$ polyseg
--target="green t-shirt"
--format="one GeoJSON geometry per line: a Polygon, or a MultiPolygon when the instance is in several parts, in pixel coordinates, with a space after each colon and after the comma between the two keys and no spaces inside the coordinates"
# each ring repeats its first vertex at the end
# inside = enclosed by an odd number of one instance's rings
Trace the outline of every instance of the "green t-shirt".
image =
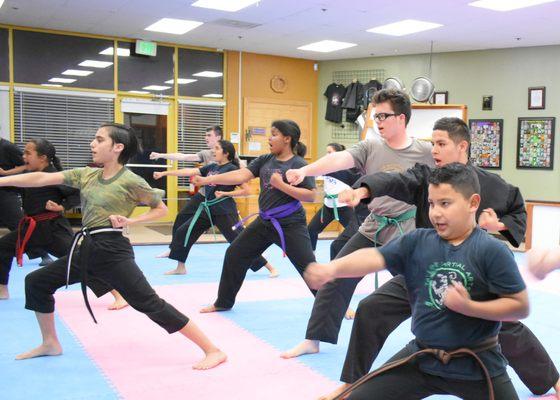
{"type": "Polygon", "coordinates": [[[86,167],[63,171],[65,185],[80,189],[82,216],[82,226],[90,228],[111,226],[109,215],[115,215],[130,216],[136,206],[142,204],[152,207],[156,207],[162,199],[164,191],[150,187],[144,179],[126,168],[122,168],[115,176],[106,180],[102,178],[103,169],[86,167]]]}

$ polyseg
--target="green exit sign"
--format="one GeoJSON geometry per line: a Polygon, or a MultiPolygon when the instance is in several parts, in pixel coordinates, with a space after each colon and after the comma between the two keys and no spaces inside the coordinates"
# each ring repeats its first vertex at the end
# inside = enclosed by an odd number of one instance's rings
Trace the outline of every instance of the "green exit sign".
{"type": "Polygon", "coordinates": [[[137,40],[136,43],[135,47],[135,51],[136,53],[141,55],[152,56],[152,57],[156,56],[157,50],[157,44],[153,42],[145,41],[141,40],[137,40]]]}

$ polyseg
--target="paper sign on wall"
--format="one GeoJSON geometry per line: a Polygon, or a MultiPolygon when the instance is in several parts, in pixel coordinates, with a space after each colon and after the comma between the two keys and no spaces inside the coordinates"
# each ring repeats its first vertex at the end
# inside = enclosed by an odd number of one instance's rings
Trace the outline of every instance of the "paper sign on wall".
{"type": "Polygon", "coordinates": [[[261,149],[261,143],[259,142],[249,142],[249,151],[260,151],[261,149]]]}

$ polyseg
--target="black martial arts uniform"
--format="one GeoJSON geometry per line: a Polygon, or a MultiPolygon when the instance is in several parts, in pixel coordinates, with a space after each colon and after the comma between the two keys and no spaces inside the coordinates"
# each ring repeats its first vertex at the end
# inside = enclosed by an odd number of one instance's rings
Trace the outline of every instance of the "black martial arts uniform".
{"type": "MultiPolygon", "coordinates": [[[[23,214],[21,208],[21,201],[18,189],[11,187],[2,187],[0,190],[0,223],[5,226],[11,231],[15,230],[23,214]]],[[[0,168],[4,170],[10,170],[24,164],[21,150],[14,144],[5,139],[0,138],[0,168]]]]}
{"type": "MultiPolygon", "coordinates": [[[[342,381],[351,383],[368,373],[374,361],[390,333],[411,315],[409,300],[403,276],[398,274],[373,293],[361,301],[357,310],[347,354],[341,377],[342,381]]],[[[502,352],[526,386],[535,394],[545,394],[559,379],[559,374],[549,355],[530,329],[520,322],[503,322],[499,336],[502,352]]],[[[499,232],[514,246],[518,247],[524,238],[526,226],[526,213],[522,196],[517,187],[509,184],[497,175],[473,166],[479,179],[481,190],[481,202],[477,214],[477,218],[484,209],[492,207],[507,230],[499,232]]],[[[416,224],[419,228],[432,226],[429,220],[428,181],[432,169],[425,165],[418,164],[403,174],[379,173],[363,177],[355,185],[368,188],[373,197],[386,195],[417,206],[416,224]]],[[[363,200],[367,203],[372,198],[363,200]]]]}
{"type": "MultiPolygon", "coordinates": [[[[220,282],[217,299],[214,304],[217,309],[229,309],[233,307],[236,296],[244,280],[248,267],[255,258],[262,254],[270,245],[275,244],[280,245],[301,276],[307,265],[315,261],[315,257],[312,249],[303,206],[295,207],[296,200],[287,194],[271,186],[270,181],[272,173],[279,173],[287,184],[285,174],[288,169],[296,169],[308,165],[302,157],[295,156],[285,161],[279,161],[272,153],[258,157],[247,167],[253,176],[260,178],[259,215],[231,244],[226,251],[220,282]],[[280,234],[272,221],[263,216],[265,212],[289,205],[294,204],[293,210],[289,216],[275,218],[280,226],[282,233],[280,234]],[[285,241],[285,248],[282,244],[281,234],[285,241]]],[[[308,189],[314,189],[315,185],[314,178],[307,177],[297,186],[308,189]]]]}

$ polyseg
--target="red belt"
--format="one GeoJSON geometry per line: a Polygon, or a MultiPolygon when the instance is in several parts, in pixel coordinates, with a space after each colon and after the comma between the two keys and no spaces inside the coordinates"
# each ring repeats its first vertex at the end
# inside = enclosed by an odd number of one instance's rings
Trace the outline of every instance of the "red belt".
{"type": "Polygon", "coordinates": [[[39,214],[32,216],[24,216],[20,221],[18,225],[17,231],[16,252],[16,258],[18,266],[21,267],[23,263],[22,261],[26,246],[36,227],[36,223],[39,222],[55,219],[61,216],[61,214],[57,212],[47,212],[39,214]],[[28,224],[28,227],[22,239],[22,232],[26,224],[28,224]]]}

